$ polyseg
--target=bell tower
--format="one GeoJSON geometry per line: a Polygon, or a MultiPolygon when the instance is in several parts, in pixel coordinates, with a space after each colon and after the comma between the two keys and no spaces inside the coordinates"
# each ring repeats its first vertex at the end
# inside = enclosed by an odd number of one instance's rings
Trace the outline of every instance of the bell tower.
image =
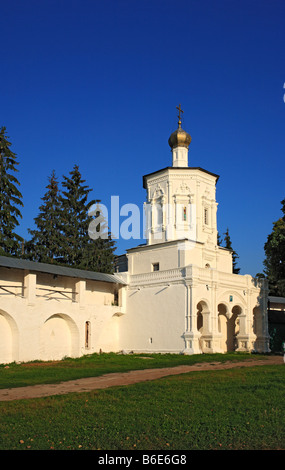
{"type": "Polygon", "coordinates": [[[172,154],[172,165],[147,175],[143,176],[143,184],[147,192],[147,200],[145,204],[146,237],[148,245],[181,240],[187,240],[202,245],[208,249],[213,250],[217,244],[217,222],[216,183],[219,177],[214,174],[199,167],[188,167],[188,151],[191,141],[191,137],[181,126],[181,104],[178,108],[178,127],[170,136],[168,141],[172,154]]]}

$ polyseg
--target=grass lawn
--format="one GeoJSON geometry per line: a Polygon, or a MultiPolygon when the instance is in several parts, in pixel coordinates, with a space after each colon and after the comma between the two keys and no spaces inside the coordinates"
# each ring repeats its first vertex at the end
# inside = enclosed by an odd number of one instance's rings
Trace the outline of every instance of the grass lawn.
{"type": "MultiPolygon", "coordinates": [[[[0,450],[22,449],[41,450],[55,449],[60,450],[170,450],[251,449],[285,449],[285,385],[283,365],[271,365],[236,369],[194,372],[143,383],[85,393],[0,403],[0,450]]],[[[121,356],[120,360],[128,365],[129,357],[121,356]]],[[[29,378],[29,367],[23,367],[29,378]]],[[[177,359],[172,356],[166,360],[173,359],[172,366],[177,359]]],[[[221,360],[216,354],[213,360],[221,360]]],[[[21,381],[25,382],[24,375],[21,374],[21,381]]],[[[225,354],[224,359],[229,360],[229,356],[225,354]]],[[[3,371],[9,372],[14,366],[3,371]]],[[[38,372],[42,367],[34,367],[38,372]]]]}
{"type": "Polygon", "coordinates": [[[136,370],[150,368],[174,367],[180,365],[190,365],[203,362],[215,362],[238,361],[253,359],[257,360],[265,358],[269,356],[259,354],[253,355],[246,353],[238,353],[234,352],[225,354],[182,355],[176,354],[133,354],[125,355],[113,353],[103,354],[93,354],[74,359],[70,358],[60,361],[43,362],[39,361],[18,364],[14,363],[8,365],[8,367],[0,364],[0,388],[6,388],[45,383],[54,383],[67,380],[72,380],[85,377],[92,377],[114,372],[125,372],[131,370],[136,370]]]}

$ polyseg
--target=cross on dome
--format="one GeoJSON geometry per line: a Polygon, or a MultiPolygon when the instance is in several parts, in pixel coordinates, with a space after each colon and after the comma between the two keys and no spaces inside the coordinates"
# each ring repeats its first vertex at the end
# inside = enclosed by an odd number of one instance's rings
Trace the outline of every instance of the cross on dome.
{"type": "Polygon", "coordinates": [[[178,117],[179,121],[178,122],[179,127],[181,127],[181,113],[185,113],[184,112],[181,108],[181,104],[178,105],[180,106],[176,106],[176,110],[177,108],[179,112],[178,117]]]}
{"type": "Polygon", "coordinates": [[[181,113],[185,113],[184,112],[181,107],[181,104],[175,108],[179,111],[178,116],[179,121],[178,122],[178,126],[177,130],[172,133],[168,141],[169,144],[172,150],[177,147],[183,147],[188,149],[189,146],[191,141],[191,136],[185,131],[181,128],[181,120],[182,116],[181,113]]]}

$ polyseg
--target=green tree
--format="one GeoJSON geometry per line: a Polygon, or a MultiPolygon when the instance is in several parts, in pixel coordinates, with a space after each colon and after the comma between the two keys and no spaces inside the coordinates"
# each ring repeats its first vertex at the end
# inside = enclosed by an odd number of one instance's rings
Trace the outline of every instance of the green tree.
{"type": "Polygon", "coordinates": [[[239,257],[236,252],[236,251],[233,250],[232,245],[231,239],[229,234],[229,230],[228,227],[225,233],[224,232],[225,237],[224,238],[225,244],[225,248],[226,248],[232,251],[233,269],[233,273],[235,274],[239,274],[240,270],[241,269],[237,267],[237,260],[239,257]]]}
{"type": "Polygon", "coordinates": [[[18,188],[19,182],[15,176],[14,173],[18,171],[16,167],[19,164],[16,159],[16,154],[10,150],[11,143],[8,141],[8,137],[6,135],[6,128],[2,127],[0,131],[0,228],[0,254],[5,255],[20,256],[23,238],[16,233],[15,229],[19,224],[19,218],[22,218],[20,207],[23,207],[22,196],[18,188]]]}
{"type": "Polygon", "coordinates": [[[64,180],[62,184],[63,188],[61,199],[63,244],[62,243],[61,263],[83,269],[87,269],[99,272],[113,272],[114,256],[114,244],[110,238],[104,239],[100,238],[94,239],[90,238],[88,231],[92,218],[89,214],[89,209],[99,201],[95,200],[88,201],[89,194],[92,190],[87,186],[82,178],[78,165],[75,165],[69,177],[63,176],[64,180]]]}
{"type": "Polygon", "coordinates": [[[49,263],[57,262],[59,258],[61,251],[62,240],[61,225],[60,198],[60,191],[58,182],[54,170],[48,180],[47,190],[42,198],[43,204],[39,207],[40,213],[34,220],[37,228],[33,230],[28,230],[32,237],[26,244],[25,249],[27,259],[28,258],[35,261],[49,263]]]}
{"type": "Polygon", "coordinates": [[[85,262],[87,266],[98,272],[113,273],[115,265],[115,258],[114,254],[115,248],[115,243],[112,239],[111,234],[102,209],[100,205],[101,200],[97,200],[96,205],[89,208],[89,215],[95,217],[90,221],[88,230],[89,240],[86,246],[86,251],[85,262]]]}
{"type": "Polygon", "coordinates": [[[217,232],[217,244],[218,246],[222,246],[222,240],[220,236],[219,232],[217,232]]]}
{"type": "Polygon", "coordinates": [[[285,199],[281,201],[283,216],[273,223],[273,231],[268,235],[267,240],[264,246],[265,256],[264,264],[265,268],[264,271],[268,279],[269,291],[271,295],[281,296],[285,296],[285,199]]]}

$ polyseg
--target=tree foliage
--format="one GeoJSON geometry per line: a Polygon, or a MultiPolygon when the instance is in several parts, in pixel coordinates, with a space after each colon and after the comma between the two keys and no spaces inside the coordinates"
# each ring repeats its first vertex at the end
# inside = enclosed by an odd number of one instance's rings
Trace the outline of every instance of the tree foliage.
{"type": "Polygon", "coordinates": [[[47,190],[45,194],[42,198],[43,204],[39,207],[40,213],[35,219],[36,230],[28,230],[32,237],[26,244],[25,251],[28,258],[38,262],[52,263],[58,261],[60,254],[60,248],[62,244],[61,218],[60,203],[60,191],[58,182],[54,170],[48,180],[48,184],[46,187],[47,190]]]}
{"type": "Polygon", "coordinates": [[[46,193],[42,199],[44,204],[40,207],[40,213],[35,219],[37,230],[29,230],[32,237],[26,245],[27,256],[35,261],[50,262],[66,266],[95,271],[109,273],[114,272],[114,256],[115,244],[108,235],[107,239],[99,237],[94,239],[89,236],[89,227],[93,217],[89,213],[90,207],[101,201],[98,200],[88,200],[91,189],[86,184],[79,170],[79,166],[76,164],[68,176],[64,176],[60,190],[54,171],[50,177],[46,193]]]}
{"type": "Polygon", "coordinates": [[[60,200],[61,206],[61,215],[63,238],[63,243],[61,249],[61,262],[67,265],[79,267],[84,264],[83,260],[85,257],[85,246],[87,242],[88,226],[89,222],[88,211],[89,207],[94,201],[88,202],[88,196],[91,190],[87,185],[84,185],[85,181],[80,174],[79,168],[76,164],[73,169],[69,174],[71,176],[63,176],[64,179],[62,185],[63,189],[60,200]]]}
{"type": "Polygon", "coordinates": [[[94,216],[89,225],[88,233],[89,235],[89,242],[86,248],[87,250],[87,254],[86,258],[87,266],[91,265],[99,272],[114,272],[115,262],[114,252],[115,250],[115,244],[112,240],[110,231],[100,204],[100,199],[89,209],[90,216],[94,216]]]}
{"type": "MultiPolygon", "coordinates": [[[[107,239],[99,237],[94,239],[89,236],[89,227],[93,219],[89,213],[92,206],[100,203],[100,200],[92,200],[88,201],[88,195],[92,190],[87,186],[82,178],[79,168],[76,164],[68,177],[64,176],[64,180],[62,184],[64,190],[61,198],[63,243],[62,248],[62,263],[84,269],[92,270],[98,272],[110,273],[114,271],[114,244],[109,235],[107,239]]],[[[95,217],[100,215],[99,211],[95,217]]]]}
{"type": "Polygon", "coordinates": [[[19,225],[19,218],[23,218],[19,207],[23,207],[22,199],[22,195],[18,188],[19,182],[14,173],[18,171],[17,166],[19,164],[16,158],[16,154],[10,150],[11,143],[8,141],[8,137],[6,135],[6,128],[2,127],[0,130],[0,228],[0,254],[5,255],[20,256],[21,252],[22,237],[15,232],[16,227],[19,225]]]}
{"type": "Polygon", "coordinates": [[[285,198],[281,203],[283,216],[273,223],[273,231],[268,235],[267,240],[264,246],[265,256],[264,264],[265,268],[264,271],[268,279],[269,291],[270,295],[285,296],[285,198]]]}
{"type": "MultiPolygon", "coordinates": [[[[233,249],[232,244],[231,238],[229,233],[229,229],[227,228],[226,232],[224,234],[224,238],[225,248],[226,248],[232,252],[233,264],[233,273],[235,274],[239,274],[240,270],[237,265],[237,261],[239,257],[236,251],[233,249]]],[[[222,241],[220,236],[218,233],[217,243],[220,247],[222,245],[222,241]]]]}
{"type": "Polygon", "coordinates": [[[222,239],[218,231],[217,234],[217,244],[218,246],[222,246],[222,239]]]}

